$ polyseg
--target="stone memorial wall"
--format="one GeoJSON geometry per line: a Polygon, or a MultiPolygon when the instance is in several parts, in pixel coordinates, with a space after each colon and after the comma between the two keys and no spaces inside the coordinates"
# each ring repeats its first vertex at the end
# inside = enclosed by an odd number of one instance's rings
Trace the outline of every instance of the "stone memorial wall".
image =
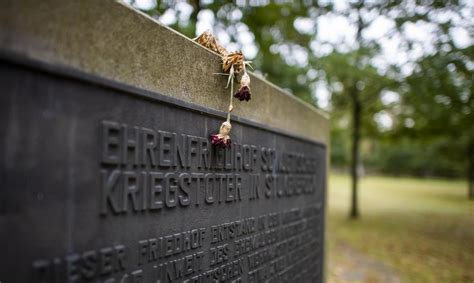
{"type": "Polygon", "coordinates": [[[6,1],[4,10],[0,11],[0,147],[0,252],[0,282],[322,282],[324,278],[324,228],[327,163],[328,121],[323,114],[267,82],[252,75],[254,97],[251,104],[237,104],[233,123],[231,148],[221,149],[210,145],[209,136],[218,129],[223,119],[227,95],[224,79],[212,75],[219,67],[218,56],[140,13],[116,1],[22,1],[6,1]],[[194,64],[185,65],[186,58],[194,58],[194,64]]]}

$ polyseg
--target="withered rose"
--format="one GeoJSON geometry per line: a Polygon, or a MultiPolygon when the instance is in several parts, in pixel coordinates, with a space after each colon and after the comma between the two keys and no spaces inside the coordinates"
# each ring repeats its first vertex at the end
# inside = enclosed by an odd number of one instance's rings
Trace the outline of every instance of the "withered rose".
{"type": "Polygon", "coordinates": [[[224,148],[227,148],[231,146],[230,132],[232,127],[230,122],[228,121],[224,121],[221,126],[218,134],[214,134],[210,136],[210,140],[213,145],[224,148]]]}
{"type": "Polygon", "coordinates": [[[247,86],[242,86],[234,95],[234,97],[238,98],[241,101],[248,101],[251,99],[251,95],[250,88],[247,86]]]}
{"type": "Polygon", "coordinates": [[[241,101],[249,101],[251,98],[251,94],[249,85],[250,83],[250,78],[246,71],[246,66],[251,67],[250,61],[245,61],[245,59],[242,52],[238,51],[234,52],[228,52],[216,39],[208,30],[195,39],[196,42],[203,46],[216,52],[221,56],[223,73],[224,74],[218,73],[216,74],[228,76],[227,84],[226,88],[230,86],[230,90],[229,105],[227,113],[227,119],[221,126],[218,134],[214,134],[210,136],[210,140],[213,145],[224,148],[229,148],[231,145],[230,133],[231,129],[230,119],[233,108],[233,104],[232,101],[234,96],[241,101]],[[233,88],[235,77],[243,73],[240,82],[240,88],[235,94],[233,88]]]}
{"type": "Polygon", "coordinates": [[[241,101],[249,101],[251,98],[251,94],[249,85],[250,83],[250,78],[246,71],[244,69],[244,73],[240,81],[240,88],[234,95],[234,97],[238,98],[241,101]]]}
{"type": "Polygon", "coordinates": [[[213,135],[211,135],[210,139],[212,144],[218,147],[227,148],[231,146],[231,139],[229,138],[225,139],[224,137],[219,137],[218,133],[213,135]]]}

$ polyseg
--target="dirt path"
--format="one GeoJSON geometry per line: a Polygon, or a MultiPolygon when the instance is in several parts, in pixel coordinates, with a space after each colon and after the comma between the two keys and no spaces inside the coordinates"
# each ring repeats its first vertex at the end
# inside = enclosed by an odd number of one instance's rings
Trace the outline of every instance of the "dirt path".
{"type": "Polygon", "coordinates": [[[328,269],[328,275],[327,279],[328,283],[357,282],[366,282],[373,283],[377,282],[396,283],[400,283],[401,281],[399,277],[394,270],[382,262],[369,258],[365,255],[355,250],[347,244],[339,242],[337,243],[334,251],[337,255],[329,258],[328,269]]]}

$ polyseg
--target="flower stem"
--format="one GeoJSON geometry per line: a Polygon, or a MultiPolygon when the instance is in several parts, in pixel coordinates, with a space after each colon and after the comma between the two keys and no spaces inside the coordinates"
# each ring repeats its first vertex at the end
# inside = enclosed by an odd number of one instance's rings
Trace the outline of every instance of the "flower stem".
{"type": "Polygon", "coordinates": [[[230,102],[227,115],[227,122],[230,122],[230,117],[233,106],[233,88],[234,80],[233,77],[231,81],[230,94],[230,102]]]}
{"type": "Polygon", "coordinates": [[[228,111],[227,116],[227,122],[230,122],[230,118],[231,112],[233,108],[233,90],[234,80],[233,65],[230,70],[230,74],[228,75],[232,76],[230,78],[230,99],[228,111]]]}

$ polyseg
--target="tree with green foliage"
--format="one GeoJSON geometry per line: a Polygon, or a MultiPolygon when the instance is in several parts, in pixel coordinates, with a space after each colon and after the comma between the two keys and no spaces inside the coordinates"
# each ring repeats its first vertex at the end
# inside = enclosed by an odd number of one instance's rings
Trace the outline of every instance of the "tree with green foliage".
{"type": "Polygon", "coordinates": [[[408,128],[401,122],[398,129],[399,133],[419,139],[431,141],[443,136],[446,140],[443,152],[458,163],[466,165],[466,174],[469,188],[468,193],[469,198],[474,199],[474,98],[473,93],[474,83],[474,74],[468,65],[474,63],[466,58],[474,59],[474,47],[460,49],[448,42],[447,43],[450,47],[449,52],[439,51],[432,55],[427,56],[418,62],[417,67],[413,73],[406,78],[404,91],[402,92],[404,111],[399,115],[400,121],[413,121],[412,126],[408,128]]]}
{"type": "Polygon", "coordinates": [[[410,130],[416,132],[423,139],[440,139],[440,137],[454,137],[450,142],[450,152],[464,152],[468,163],[469,195],[474,196],[474,153],[473,81],[473,47],[458,48],[454,42],[452,28],[459,28],[466,22],[465,29],[472,28],[472,14],[465,3],[456,0],[446,1],[413,2],[409,1],[389,1],[383,2],[355,1],[350,3],[349,8],[338,13],[348,19],[356,29],[355,48],[342,56],[336,52],[318,60],[323,62],[329,60],[323,68],[329,85],[338,82],[340,91],[332,90],[333,116],[342,108],[341,103],[350,104],[352,119],[352,143],[351,156],[352,196],[350,216],[355,219],[358,215],[357,198],[357,189],[358,177],[357,168],[360,161],[360,150],[361,128],[371,133],[374,114],[383,109],[377,102],[384,90],[393,89],[403,96],[403,105],[397,105],[396,110],[403,109],[402,113],[413,116],[411,120],[417,125],[410,130]],[[394,64],[381,73],[371,61],[381,52],[378,40],[363,35],[371,25],[371,19],[381,17],[395,23],[394,28],[387,34],[399,36],[402,51],[410,53],[421,45],[405,36],[405,30],[412,25],[426,25],[432,30],[434,55],[429,50],[408,60],[406,64],[414,66],[410,74],[401,71],[400,65],[394,64]],[[362,120],[364,109],[369,113],[370,118],[366,121],[362,120]]]}
{"type": "MultiPolygon", "coordinates": [[[[468,196],[474,200],[474,98],[473,94],[474,64],[474,47],[472,43],[465,46],[460,46],[456,42],[456,35],[463,30],[472,30],[474,26],[474,11],[467,1],[447,0],[420,4],[419,2],[404,5],[400,9],[400,13],[394,18],[399,30],[403,29],[407,23],[427,24],[432,31],[431,50],[427,52],[412,62],[413,70],[410,74],[401,78],[399,92],[402,98],[400,107],[395,115],[398,121],[394,130],[396,134],[418,141],[438,143],[442,141],[442,146],[437,155],[438,159],[447,158],[465,166],[469,189],[468,196]]],[[[416,40],[406,39],[407,47],[412,48],[416,40]]]]}
{"type": "MultiPolygon", "coordinates": [[[[359,218],[358,200],[357,200],[359,172],[361,162],[360,151],[360,143],[363,135],[367,137],[372,137],[376,135],[377,130],[377,126],[373,118],[374,114],[383,110],[384,106],[380,100],[380,95],[385,91],[397,86],[397,82],[390,78],[379,74],[373,66],[361,63],[363,56],[370,56],[370,49],[364,50],[360,49],[353,52],[344,54],[336,52],[319,59],[319,63],[324,71],[329,86],[331,90],[333,111],[331,112],[333,120],[337,121],[344,119],[352,122],[351,145],[351,163],[352,189],[350,218],[359,218]]],[[[333,125],[334,129],[339,126],[333,125]]]]}
{"type": "MultiPolygon", "coordinates": [[[[351,159],[350,167],[352,182],[351,206],[349,216],[353,219],[359,218],[358,194],[359,170],[361,166],[360,145],[363,132],[367,135],[373,135],[375,131],[374,115],[383,110],[383,106],[380,102],[380,98],[383,92],[394,88],[398,85],[396,80],[386,73],[380,72],[371,59],[381,54],[381,49],[376,38],[367,37],[363,35],[371,25],[371,20],[376,18],[372,15],[381,15],[382,11],[390,11],[391,6],[384,3],[357,1],[349,3],[347,9],[333,12],[337,15],[345,17],[355,29],[355,36],[352,50],[345,52],[334,52],[328,55],[314,59],[314,64],[319,66],[324,72],[324,78],[332,93],[332,113],[333,119],[344,118],[351,121],[351,159]]],[[[337,46],[333,47],[337,51],[337,46]]]]}

